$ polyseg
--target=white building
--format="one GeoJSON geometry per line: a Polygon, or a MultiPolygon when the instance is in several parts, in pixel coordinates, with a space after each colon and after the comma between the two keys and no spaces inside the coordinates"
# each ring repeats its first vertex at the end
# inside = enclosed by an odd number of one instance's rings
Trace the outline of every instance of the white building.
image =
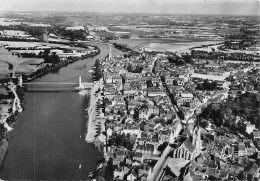
{"type": "Polygon", "coordinates": [[[66,30],[72,30],[70,31],[77,30],[85,30],[85,27],[83,26],[76,26],[72,27],[66,27],[65,31],[66,30]]]}

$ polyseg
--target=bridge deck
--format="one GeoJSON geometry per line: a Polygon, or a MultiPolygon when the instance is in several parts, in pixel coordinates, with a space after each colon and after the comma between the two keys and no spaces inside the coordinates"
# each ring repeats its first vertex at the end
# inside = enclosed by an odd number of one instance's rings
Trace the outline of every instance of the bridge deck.
{"type": "Polygon", "coordinates": [[[30,82],[28,83],[23,83],[23,85],[57,85],[61,84],[70,85],[75,85],[78,83],[66,82],[30,82]]]}

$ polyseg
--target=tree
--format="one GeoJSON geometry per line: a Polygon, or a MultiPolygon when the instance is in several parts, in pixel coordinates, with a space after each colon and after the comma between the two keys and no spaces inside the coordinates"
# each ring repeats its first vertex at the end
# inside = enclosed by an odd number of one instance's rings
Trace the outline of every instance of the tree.
{"type": "Polygon", "coordinates": [[[185,62],[186,63],[193,64],[194,63],[192,59],[191,55],[187,54],[183,55],[182,57],[185,62]]]}
{"type": "Polygon", "coordinates": [[[210,82],[206,79],[205,81],[204,79],[203,85],[204,83],[204,88],[207,90],[211,90],[211,86],[210,82]]]}
{"type": "Polygon", "coordinates": [[[211,90],[215,90],[217,87],[217,83],[218,82],[215,81],[211,82],[210,88],[211,90]]]}
{"type": "Polygon", "coordinates": [[[134,68],[133,70],[132,64],[129,64],[127,67],[127,71],[129,72],[133,72],[134,68]]]}
{"type": "Polygon", "coordinates": [[[173,80],[172,84],[175,86],[179,85],[178,84],[177,80],[173,80]]]}
{"type": "Polygon", "coordinates": [[[96,80],[100,80],[102,78],[102,74],[101,63],[99,59],[96,59],[95,64],[95,68],[96,66],[95,71],[95,76],[96,80]]]}
{"type": "Polygon", "coordinates": [[[45,57],[49,56],[50,52],[50,49],[45,49],[43,53],[43,57],[45,57]]]}
{"type": "Polygon", "coordinates": [[[124,132],[121,136],[121,140],[120,145],[124,145],[126,140],[126,137],[124,132]]]}
{"type": "Polygon", "coordinates": [[[159,145],[157,149],[158,151],[163,152],[168,145],[168,142],[164,142],[163,144],[159,145]]]}
{"type": "Polygon", "coordinates": [[[199,123],[202,128],[206,128],[208,125],[208,120],[204,119],[201,119],[199,123]]]}
{"type": "Polygon", "coordinates": [[[147,87],[153,87],[152,81],[151,80],[148,80],[146,81],[147,87]]]}

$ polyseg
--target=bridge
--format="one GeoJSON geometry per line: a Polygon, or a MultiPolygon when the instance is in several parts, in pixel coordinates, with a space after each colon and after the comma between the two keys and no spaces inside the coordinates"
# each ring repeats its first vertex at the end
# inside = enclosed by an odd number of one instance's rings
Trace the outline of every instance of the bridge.
{"type": "Polygon", "coordinates": [[[74,91],[87,90],[92,89],[93,85],[93,83],[89,82],[81,82],[81,76],[79,77],[79,81],[78,83],[74,82],[30,82],[21,84],[25,87],[25,91],[34,92],[57,92],[70,91],[74,91]]]}
{"type": "Polygon", "coordinates": [[[68,82],[29,82],[27,83],[23,83],[24,86],[31,85],[78,85],[78,83],[68,82]]]}

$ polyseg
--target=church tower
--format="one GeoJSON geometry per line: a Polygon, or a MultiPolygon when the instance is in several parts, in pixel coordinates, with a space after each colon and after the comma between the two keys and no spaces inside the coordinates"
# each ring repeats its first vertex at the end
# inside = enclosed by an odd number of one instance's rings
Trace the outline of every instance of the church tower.
{"type": "Polygon", "coordinates": [[[195,129],[193,131],[193,135],[192,144],[194,145],[196,152],[196,153],[200,152],[202,147],[201,134],[201,129],[199,125],[199,116],[197,116],[197,124],[195,125],[195,129]]]}
{"type": "Polygon", "coordinates": [[[112,52],[111,45],[110,46],[109,55],[108,59],[111,60],[112,56],[112,52]]]}

